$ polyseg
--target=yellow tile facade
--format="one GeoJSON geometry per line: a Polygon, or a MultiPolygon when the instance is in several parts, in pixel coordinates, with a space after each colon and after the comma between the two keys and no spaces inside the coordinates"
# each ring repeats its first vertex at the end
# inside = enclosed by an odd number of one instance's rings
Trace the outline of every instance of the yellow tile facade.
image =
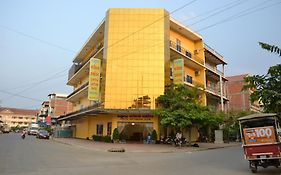
{"type": "MultiPolygon", "coordinates": [[[[103,131],[98,135],[107,135],[113,132],[114,128],[127,131],[130,138],[144,139],[154,128],[160,137],[160,131],[159,118],[153,115],[152,110],[155,109],[155,102],[156,98],[164,93],[165,85],[170,85],[173,81],[170,70],[173,66],[173,60],[178,59],[184,59],[184,69],[185,81],[187,76],[192,77],[188,82],[184,81],[183,83],[189,86],[194,86],[199,84],[202,88],[201,96],[202,104],[206,105],[206,94],[205,90],[206,84],[205,66],[204,43],[201,36],[191,31],[170,18],[169,13],[163,9],[109,9],[104,19],[83,47],[74,60],[76,73],[71,73],[67,84],[74,87],[74,91],[79,89],[81,86],[89,81],[89,67],[85,66],[91,57],[101,59],[101,68],[100,101],[97,101],[100,106],[94,109],[90,107],[96,104],[96,102],[88,100],[86,93],[77,92],[73,94],[68,99],[74,103],[74,112],[61,120],[69,120],[75,129],[74,136],[80,138],[91,138],[92,135],[97,135],[97,125],[103,125],[103,131]],[[112,130],[108,131],[109,122],[112,130]]],[[[194,133],[194,140],[196,140],[198,133],[194,133]]]]}

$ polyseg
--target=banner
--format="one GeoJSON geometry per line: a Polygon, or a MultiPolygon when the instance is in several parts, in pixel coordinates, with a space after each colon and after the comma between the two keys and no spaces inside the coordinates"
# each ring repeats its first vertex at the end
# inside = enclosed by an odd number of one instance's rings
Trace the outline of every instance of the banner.
{"type": "Polygon", "coordinates": [[[183,84],[184,80],[184,60],[182,59],[177,59],[175,60],[174,61],[174,65],[173,80],[174,84],[183,84]]]}
{"type": "Polygon", "coordinates": [[[275,143],[276,140],[275,137],[274,127],[272,126],[264,126],[266,127],[249,128],[245,128],[243,129],[245,140],[246,145],[249,144],[256,144],[271,143],[275,143]]]}
{"type": "Polygon", "coordinates": [[[100,74],[101,64],[101,60],[96,58],[91,58],[90,63],[89,80],[88,95],[88,99],[94,101],[98,101],[100,97],[100,74]]]}

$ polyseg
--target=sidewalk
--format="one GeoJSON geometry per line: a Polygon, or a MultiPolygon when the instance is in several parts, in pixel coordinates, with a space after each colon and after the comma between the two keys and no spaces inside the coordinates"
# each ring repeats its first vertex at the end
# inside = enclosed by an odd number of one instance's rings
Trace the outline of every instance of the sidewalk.
{"type": "Polygon", "coordinates": [[[159,144],[154,144],[132,143],[127,143],[123,144],[117,143],[111,143],[97,142],[92,140],[88,140],[71,138],[52,138],[51,140],[61,143],[73,146],[91,150],[95,151],[108,152],[108,150],[113,149],[125,149],[125,152],[139,152],[162,153],[183,152],[190,152],[206,150],[211,149],[225,148],[226,147],[240,146],[242,144],[237,142],[229,143],[216,144],[212,143],[198,143],[199,147],[180,147],[182,148],[175,147],[171,145],[159,144]]]}

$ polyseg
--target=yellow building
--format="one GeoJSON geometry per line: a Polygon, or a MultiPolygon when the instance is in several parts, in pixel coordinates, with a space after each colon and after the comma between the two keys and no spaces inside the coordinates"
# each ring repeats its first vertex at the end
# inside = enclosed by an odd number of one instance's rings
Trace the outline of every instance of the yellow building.
{"type": "MultiPolygon", "coordinates": [[[[169,13],[163,9],[109,9],[104,19],[97,28],[73,60],[73,65],[69,71],[69,76],[67,84],[74,87],[74,91],[68,96],[67,100],[73,103],[74,111],[60,118],[59,121],[70,124],[73,130],[74,137],[81,138],[90,138],[94,135],[112,135],[113,130],[116,128],[126,136],[128,140],[142,141],[150,133],[155,129],[159,135],[160,131],[159,118],[153,115],[153,111],[156,107],[155,101],[158,96],[164,94],[165,86],[175,83],[183,83],[189,86],[200,85],[202,91],[201,99],[203,104],[207,105],[210,92],[206,90],[207,74],[207,70],[205,64],[205,56],[208,51],[201,36],[170,17],[169,13]]],[[[215,67],[219,64],[224,64],[223,60],[219,58],[220,62],[213,58],[215,54],[210,53],[210,65],[215,67]]],[[[212,99],[212,103],[216,102],[221,103],[221,98],[222,94],[215,94],[214,100],[212,99]]],[[[223,98],[223,102],[227,99],[223,98]]]]}

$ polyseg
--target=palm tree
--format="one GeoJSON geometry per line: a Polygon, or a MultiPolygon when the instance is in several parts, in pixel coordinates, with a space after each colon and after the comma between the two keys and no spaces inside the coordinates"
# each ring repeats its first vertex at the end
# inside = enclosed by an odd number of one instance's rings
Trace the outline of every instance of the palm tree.
{"type": "Polygon", "coordinates": [[[274,53],[279,54],[280,57],[281,55],[281,50],[278,46],[272,45],[266,44],[268,43],[259,42],[259,44],[262,48],[274,53]]]}

